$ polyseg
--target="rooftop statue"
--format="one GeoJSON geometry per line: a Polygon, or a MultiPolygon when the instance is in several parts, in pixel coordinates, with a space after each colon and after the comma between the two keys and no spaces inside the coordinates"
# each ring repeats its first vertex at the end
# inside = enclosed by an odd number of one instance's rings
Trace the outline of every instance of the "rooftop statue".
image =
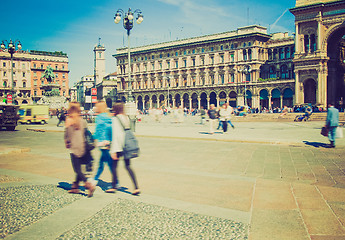
{"type": "Polygon", "coordinates": [[[55,78],[55,74],[53,72],[53,67],[52,69],[49,65],[46,70],[44,72],[41,78],[42,79],[46,79],[49,84],[53,83],[55,78]]]}

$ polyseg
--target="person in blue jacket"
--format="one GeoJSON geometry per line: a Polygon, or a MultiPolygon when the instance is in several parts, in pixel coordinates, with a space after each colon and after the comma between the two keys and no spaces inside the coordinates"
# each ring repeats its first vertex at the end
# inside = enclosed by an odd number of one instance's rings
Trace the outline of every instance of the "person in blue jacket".
{"type": "Polygon", "coordinates": [[[101,151],[101,155],[97,172],[94,178],[97,182],[104,169],[104,164],[107,164],[111,173],[112,173],[112,167],[113,161],[109,153],[111,140],[112,140],[112,117],[109,112],[106,103],[103,101],[101,101],[96,104],[95,108],[97,115],[95,123],[96,123],[96,127],[95,132],[93,136],[96,141],[97,139],[97,145],[101,151]]]}
{"type": "Polygon", "coordinates": [[[328,136],[330,142],[330,146],[331,148],[335,148],[335,138],[336,132],[339,122],[339,113],[338,109],[335,108],[333,104],[329,104],[327,113],[326,126],[327,127],[329,131],[328,136]]]}

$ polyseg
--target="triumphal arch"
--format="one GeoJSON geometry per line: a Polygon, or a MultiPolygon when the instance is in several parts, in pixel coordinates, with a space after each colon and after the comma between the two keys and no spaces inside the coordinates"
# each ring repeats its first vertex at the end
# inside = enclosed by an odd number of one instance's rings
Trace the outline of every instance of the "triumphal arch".
{"type": "Polygon", "coordinates": [[[294,60],[296,81],[295,82],[295,104],[311,103],[325,106],[329,103],[333,103],[338,106],[344,105],[345,97],[345,1],[323,0],[296,0],[296,7],[290,10],[295,17],[296,36],[295,41],[295,56],[294,60]]]}

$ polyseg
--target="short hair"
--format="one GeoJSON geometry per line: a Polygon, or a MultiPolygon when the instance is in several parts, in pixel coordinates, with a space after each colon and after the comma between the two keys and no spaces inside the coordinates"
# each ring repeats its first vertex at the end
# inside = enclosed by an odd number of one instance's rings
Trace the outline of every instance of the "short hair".
{"type": "Polygon", "coordinates": [[[102,113],[108,112],[108,109],[105,101],[100,101],[98,102],[97,102],[95,106],[96,106],[99,112],[102,113]]]}
{"type": "Polygon", "coordinates": [[[124,104],[121,102],[117,102],[113,104],[112,110],[115,115],[117,115],[123,113],[124,113],[124,104]]]}
{"type": "Polygon", "coordinates": [[[80,103],[76,102],[70,102],[69,105],[68,112],[67,110],[68,114],[78,113],[79,115],[81,112],[80,103]]]}

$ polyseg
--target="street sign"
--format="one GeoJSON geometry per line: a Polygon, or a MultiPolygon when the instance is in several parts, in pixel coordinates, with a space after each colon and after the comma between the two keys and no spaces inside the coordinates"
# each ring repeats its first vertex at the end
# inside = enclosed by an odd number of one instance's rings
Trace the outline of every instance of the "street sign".
{"type": "Polygon", "coordinates": [[[91,96],[85,96],[85,103],[91,103],[91,96]]]}
{"type": "Polygon", "coordinates": [[[12,95],[10,94],[8,95],[7,96],[7,104],[12,104],[12,95]]]}
{"type": "Polygon", "coordinates": [[[92,103],[97,103],[97,96],[92,96],[92,103]]]}
{"type": "Polygon", "coordinates": [[[91,91],[91,95],[94,95],[92,96],[97,95],[97,88],[92,88],[91,91]]]}

